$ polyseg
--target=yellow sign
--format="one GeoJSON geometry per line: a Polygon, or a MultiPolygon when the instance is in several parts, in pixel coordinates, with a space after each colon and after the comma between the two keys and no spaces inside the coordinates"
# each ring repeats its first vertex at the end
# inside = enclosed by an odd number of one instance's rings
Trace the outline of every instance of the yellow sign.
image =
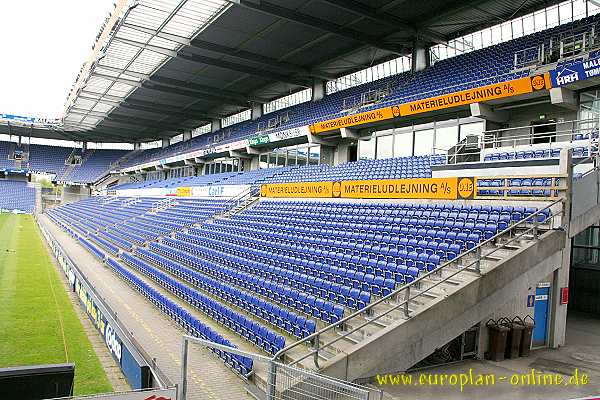
{"type": "Polygon", "coordinates": [[[191,196],[191,188],[189,187],[178,187],[177,190],[177,196],[180,197],[187,197],[191,196]]]}
{"type": "Polygon", "coordinates": [[[458,193],[457,186],[457,178],[431,178],[388,180],[366,180],[342,181],[341,193],[340,197],[345,198],[398,199],[457,199],[458,193]]]}
{"type": "Polygon", "coordinates": [[[530,93],[537,90],[550,89],[552,85],[548,74],[537,75],[475,88],[444,95],[371,111],[316,123],[310,126],[311,133],[316,134],[342,128],[395,118],[402,116],[407,116],[432,111],[513,96],[530,93]]]}
{"type": "Polygon", "coordinates": [[[277,197],[281,198],[285,197],[294,198],[292,197],[319,198],[332,198],[332,190],[333,182],[305,182],[303,183],[269,184],[263,185],[261,187],[261,197],[277,197]]]}
{"type": "Polygon", "coordinates": [[[348,127],[358,125],[390,119],[394,117],[392,110],[390,107],[361,113],[326,121],[316,123],[310,126],[310,131],[314,134],[338,129],[344,127],[348,127]]]}
{"type": "Polygon", "coordinates": [[[540,87],[540,82],[538,78],[543,79],[540,75],[532,78],[527,77],[505,82],[485,86],[436,97],[425,99],[403,104],[397,106],[399,115],[405,116],[448,108],[507,97],[534,92],[533,79],[537,87],[540,87]]]}
{"type": "Polygon", "coordinates": [[[277,184],[261,185],[261,196],[266,197],[328,198],[383,199],[472,199],[474,194],[474,178],[463,178],[451,177],[449,178],[432,178],[385,180],[359,180],[335,182],[320,182],[277,184]]]}

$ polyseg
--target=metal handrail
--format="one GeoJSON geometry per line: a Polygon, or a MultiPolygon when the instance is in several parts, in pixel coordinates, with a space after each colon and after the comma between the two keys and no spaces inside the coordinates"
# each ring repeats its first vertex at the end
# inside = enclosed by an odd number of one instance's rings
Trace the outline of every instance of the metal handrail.
{"type": "Polygon", "coordinates": [[[481,259],[487,257],[503,248],[508,244],[533,230],[535,239],[540,225],[552,219],[552,227],[554,217],[564,214],[563,206],[558,214],[552,213],[551,207],[564,201],[563,199],[558,199],[545,207],[511,225],[491,238],[484,241],[471,249],[464,252],[454,259],[443,264],[434,270],[426,273],[410,283],[406,284],[380,299],[328,326],[306,337],[287,346],[279,351],[273,356],[274,360],[279,358],[288,351],[302,344],[315,342],[316,348],[302,357],[293,361],[292,366],[313,355],[315,365],[318,369],[318,355],[319,351],[330,346],[366,326],[403,306],[406,318],[410,317],[410,312],[408,308],[410,301],[419,297],[475,264],[475,271],[481,274],[480,267],[481,259]],[[405,291],[405,300],[375,317],[371,317],[366,321],[328,343],[321,345],[319,341],[319,336],[344,324],[348,321],[367,312],[383,302],[396,297],[405,291]],[[413,296],[410,295],[410,289],[418,287],[423,280],[433,275],[438,274],[445,268],[458,262],[469,254],[476,254],[476,259],[440,281],[413,296]],[[530,221],[533,217],[533,226],[522,233],[513,237],[509,241],[485,254],[481,254],[483,247],[488,244],[493,242],[502,236],[512,231],[517,227],[530,221]],[[537,221],[537,215],[544,215],[544,210],[551,210],[550,216],[541,222],[537,221]]]}

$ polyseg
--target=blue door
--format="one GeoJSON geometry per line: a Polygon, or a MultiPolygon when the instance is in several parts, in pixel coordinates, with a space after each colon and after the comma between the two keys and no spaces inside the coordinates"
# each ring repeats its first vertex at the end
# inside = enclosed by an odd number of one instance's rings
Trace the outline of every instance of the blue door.
{"type": "Polygon", "coordinates": [[[546,345],[547,327],[549,293],[550,287],[538,287],[536,290],[534,312],[534,318],[535,324],[533,332],[532,343],[534,347],[546,345]]]}

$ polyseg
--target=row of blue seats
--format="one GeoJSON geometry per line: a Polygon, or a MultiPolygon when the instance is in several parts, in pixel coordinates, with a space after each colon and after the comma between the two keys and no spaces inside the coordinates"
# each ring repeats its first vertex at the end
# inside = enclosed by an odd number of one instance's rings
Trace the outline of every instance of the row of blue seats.
{"type": "Polygon", "coordinates": [[[126,253],[121,255],[125,263],[152,279],[168,290],[204,313],[213,319],[239,334],[247,340],[255,344],[270,354],[274,354],[285,347],[285,338],[269,329],[234,311],[209,297],[204,295],[164,273],[138,258],[132,255],[126,253]]]}
{"type": "MultiPolygon", "coordinates": [[[[277,268],[275,260],[267,256],[262,258],[254,257],[251,259],[245,254],[245,250],[237,251],[231,248],[219,250],[197,244],[195,247],[187,246],[188,250],[193,250],[194,254],[199,254],[203,257],[228,267],[240,269],[249,273],[272,280],[280,281],[287,286],[303,291],[316,296],[324,286],[324,282],[315,281],[314,276],[297,272],[292,272],[291,268],[277,268]]],[[[371,295],[368,291],[355,290],[351,291],[352,287],[345,287],[339,285],[331,288],[327,295],[321,297],[356,310],[363,308],[370,302],[371,295]]],[[[178,233],[178,240],[182,234],[184,233],[178,233]]]]}
{"type": "MultiPolygon", "coordinates": [[[[108,259],[107,265],[123,279],[148,299],[163,312],[184,328],[194,336],[219,344],[234,348],[236,348],[236,346],[204,324],[182,307],[167,297],[163,295],[119,263],[112,259],[108,259]]],[[[243,376],[247,376],[253,371],[253,360],[247,357],[241,356],[215,349],[211,349],[214,353],[243,376]]]]}
{"type": "MultiPolygon", "coordinates": [[[[484,161],[493,161],[516,160],[530,159],[553,158],[559,157],[560,155],[561,148],[553,148],[551,149],[525,150],[512,152],[510,151],[499,152],[487,154],[484,157],[484,161]]],[[[589,154],[589,149],[586,147],[575,147],[573,150],[573,157],[587,157],[589,154]]]]}
{"type": "Polygon", "coordinates": [[[95,242],[99,244],[109,251],[111,254],[116,255],[119,253],[119,248],[107,240],[104,239],[98,235],[92,234],[90,234],[89,237],[91,239],[95,242]]]}
{"type": "MultiPolygon", "coordinates": [[[[413,281],[418,275],[419,271],[431,271],[438,267],[442,258],[439,253],[429,252],[424,248],[414,249],[410,251],[393,249],[388,251],[385,255],[377,253],[371,258],[366,253],[359,255],[344,254],[334,249],[329,253],[305,252],[288,250],[292,246],[268,246],[269,240],[265,238],[263,247],[256,243],[251,244],[251,248],[257,248],[252,253],[254,260],[259,260],[264,263],[274,264],[274,268],[279,268],[289,272],[281,274],[288,279],[294,271],[308,276],[308,278],[300,277],[301,281],[310,282],[310,277],[314,276],[334,282],[350,286],[375,295],[386,295],[395,289],[395,283],[403,283],[413,281]]],[[[448,254],[452,260],[461,252],[457,244],[432,244],[432,248],[443,253],[444,257],[448,254]]],[[[232,242],[228,247],[231,254],[239,256],[244,254],[246,246],[240,242],[232,242]]],[[[222,233],[213,240],[221,239],[227,235],[222,233]]],[[[237,235],[232,233],[232,238],[237,235]]]]}
{"type": "MultiPolygon", "coordinates": [[[[183,280],[217,297],[261,318],[265,315],[266,309],[259,308],[259,298],[232,287],[184,266],[167,258],[146,249],[141,248],[136,250],[136,255],[157,265],[183,280]]],[[[276,324],[279,328],[284,329],[292,335],[302,338],[314,333],[316,325],[315,320],[296,320],[292,322],[286,319],[280,318],[280,315],[273,315],[281,320],[280,324],[276,324]]],[[[152,245],[158,245],[156,242],[152,245]]],[[[267,322],[271,322],[269,318],[267,322]]]]}
{"type": "MultiPolygon", "coordinates": [[[[495,235],[498,231],[498,225],[494,223],[485,224],[481,223],[471,223],[455,222],[447,220],[442,222],[443,226],[439,227],[427,220],[420,220],[414,219],[410,225],[400,227],[396,226],[391,226],[389,231],[398,239],[398,243],[392,243],[390,238],[389,247],[399,247],[400,239],[405,239],[410,240],[411,230],[416,233],[420,229],[426,232],[431,231],[436,231],[435,236],[427,237],[432,241],[437,238],[441,242],[446,241],[458,244],[462,247],[473,240],[473,236],[469,238],[470,233],[474,233],[478,235],[480,240],[489,239],[495,235]]],[[[269,222],[249,222],[240,223],[236,228],[245,226],[260,229],[264,229],[277,228],[278,224],[269,222]]],[[[310,226],[288,223],[288,229],[308,233],[310,232],[310,226]]],[[[349,243],[349,246],[356,249],[361,243],[356,242],[354,243],[349,243]]],[[[356,237],[359,237],[365,233],[354,230],[356,237]]],[[[382,228],[379,232],[382,237],[386,234],[382,228]]],[[[333,231],[333,237],[337,233],[333,231]]],[[[455,257],[448,257],[449,260],[455,257]]],[[[232,221],[233,225],[237,221],[232,221]]],[[[321,232],[325,229],[321,228],[321,232]]]]}
{"type": "Polygon", "coordinates": [[[473,229],[479,233],[488,237],[488,233],[493,236],[495,230],[491,228],[486,228],[487,225],[500,224],[505,228],[511,221],[509,216],[471,213],[441,214],[437,216],[411,216],[407,214],[403,216],[399,215],[395,217],[389,216],[357,218],[337,214],[335,219],[331,220],[330,215],[310,215],[303,218],[302,215],[283,217],[275,215],[264,217],[254,214],[246,214],[237,218],[231,218],[236,221],[258,222],[263,221],[271,223],[300,227],[312,224],[318,224],[323,227],[327,227],[352,230],[360,232],[368,230],[372,227],[381,227],[385,232],[402,233],[402,228],[411,228],[425,226],[430,226],[434,229],[459,232],[467,229],[473,229]]]}
{"type": "Polygon", "coordinates": [[[395,281],[382,279],[375,277],[370,281],[366,276],[364,281],[360,282],[360,286],[354,287],[348,282],[342,282],[346,276],[345,271],[332,270],[326,275],[326,269],[316,270],[307,263],[301,271],[294,266],[301,265],[302,254],[296,257],[290,256],[286,259],[280,258],[278,254],[270,253],[269,251],[253,250],[246,246],[233,244],[221,245],[225,237],[220,237],[216,239],[200,238],[181,233],[176,236],[180,239],[190,239],[200,244],[192,245],[179,244],[179,246],[195,253],[200,252],[203,256],[215,259],[222,259],[221,263],[236,265],[242,265],[247,271],[269,279],[279,281],[288,286],[294,287],[315,295],[320,294],[324,286],[324,281],[341,284],[331,287],[330,291],[322,297],[353,309],[360,309],[370,302],[370,293],[378,295],[390,293],[395,287],[395,281]],[[319,281],[316,281],[315,277],[319,277],[319,281]]]}
{"type": "MultiPolygon", "coordinates": [[[[553,179],[551,178],[534,178],[536,179],[527,178],[523,179],[519,178],[505,180],[500,179],[488,180],[478,180],[477,184],[478,194],[483,195],[494,195],[492,196],[504,195],[505,191],[509,196],[542,196],[549,197],[553,191],[549,189],[541,189],[541,187],[551,187],[553,179]],[[538,187],[535,189],[519,189],[516,187],[538,187]],[[496,189],[502,187],[511,187],[508,189],[496,189]]],[[[555,181],[555,185],[559,184],[561,180],[557,179],[555,181]]]]}
{"type": "MultiPolygon", "coordinates": [[[[310,308],[311,304],[298,300],[304,298],[311,296],[310,287],[308,293],[301,288],[293,288],[285,286],[285,282],[277,276],[271,275],[271,279],[262,277],[258,278],[257,275],[247,273],[245,269],[240,266],[233,268],[222,264],[218,264],[196,256],[195,254],[205,255],[204,249],[178,240],[165,238],[164,244],[152,243],[149,247],[154,251],[172,258],[177,261],[191,266],[207,274],[245,288],[249,288],[255,293],[276,301],[311,316],[330,323],[336,322],[342,318],[344,313],[343,307],[339,307],[328,301],[321,303],[315,301],[315,308],[310,308]]],[[[309,332],[315,327],[309,321],[304,329],[309,332]]],[[[294,315],[290,312],[289,318],[293,321],[294,315]]]]}

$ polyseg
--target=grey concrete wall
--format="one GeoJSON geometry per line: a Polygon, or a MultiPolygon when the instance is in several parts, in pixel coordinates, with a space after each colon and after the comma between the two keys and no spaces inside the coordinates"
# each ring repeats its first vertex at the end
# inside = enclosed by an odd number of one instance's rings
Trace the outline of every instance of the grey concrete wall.
{"type": "MultiPolygon", "coordinates": [[[[540,115],[546,115],[548,119],[552,119],[570,121],[577,119],[577,112],[548,104],[541,104],[527,107],[508,110],[509,115],[507,125],[509,127],[520,127],[529,126],[533,120],[538,122],[540,115]]],[[[520,136],[529,134],[530,130],[527,128],[515,130],[504,131],[501,136],[507,139],[514,136],[520,136]]],[[[571,124],[562,124],[558,123],[556,129],[558,131],[568,129],[571,124]]],[[[518,145],[524,145],[530,142],[522,140],[515,143],[518,145]]],[[[507,140],[505,145],[513,145],[513,140],[507,140]]],[[[567,140],[565,137],[558,140],[567,140]]]]}
{"type": "Polygon", "coordinates": [[[540,280],[540,276],[546,276],[559,267],[561,253],[556,251],[565,245],[565,233],[560,231],[549,231],[543,235],[541,239],[530,246],[520,250],[507,259],[499,266],[445,298],[439,298],[429,307],[406,321],[399,321],[349,349],[347,353],[340,354],[328,361],[320,371],[328,375],[352,381],[361,378],[368,378],[380,373],[404,371],[431,353],[437,348],[453,339],[518,296],[522,296],[529,288],[540,280]]]}
{"type": "Polygon", "coordinates": [[[84,186],[64,186],[62,193],[62,203],[69,203],[77,201],[82,200],[90,196],[90,189],[84,186]]]}

